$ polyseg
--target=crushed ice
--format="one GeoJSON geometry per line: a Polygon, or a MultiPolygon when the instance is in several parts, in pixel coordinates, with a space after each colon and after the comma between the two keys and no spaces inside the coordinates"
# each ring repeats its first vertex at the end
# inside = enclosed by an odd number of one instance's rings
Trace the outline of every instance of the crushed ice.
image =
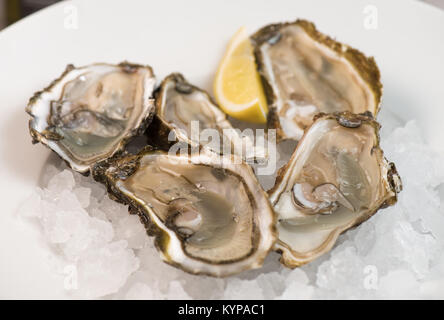
{"type": "Polygon", "coordinates": [[[403,181],[404,190],[400,193],[398,202],[395,206],[381,210],[367,222],[341,236],[338,243],[331,252],[310,264],[294,270],[283,268],[278,262],[279,255],[271,253],[262,269],[245,272],[237,276],[224,279],[218,279],[189,275],[162,262],[137,216],[129,215],[127,207],[110,200],[106,195],[105,188],[88,178],[67,169],[63,163],[47,166],[42,185],[22,206],[21,215],[39,220],[44,235],[53,250],[70,266],[74,266],[77,275],[75,286],[66,289],[75,297],[87,298],[138,299],[257,299],[364,298],[444,298],[444,207],[441,200],[444,194],[444,158],[425,144],[416,123],[412,121],[401,127],[382,132],[382,146],[387,158],[395,163],[403,181]]]}

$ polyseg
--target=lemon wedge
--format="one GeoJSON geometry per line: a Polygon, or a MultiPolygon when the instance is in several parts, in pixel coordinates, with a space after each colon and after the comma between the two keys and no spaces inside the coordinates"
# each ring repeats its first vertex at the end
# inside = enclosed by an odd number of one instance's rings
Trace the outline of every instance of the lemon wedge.
{"type": "Polygon", "coordinates": [[[264,92],[258,71],[256,65],[252,45],[244,27],[241,27],[230,41],[225,54],[218,68],[214,82],[214,94],[217,101],[223,111],[234,118],[245,121],[256,123],[266,123],[268,109],[264,92]]]}

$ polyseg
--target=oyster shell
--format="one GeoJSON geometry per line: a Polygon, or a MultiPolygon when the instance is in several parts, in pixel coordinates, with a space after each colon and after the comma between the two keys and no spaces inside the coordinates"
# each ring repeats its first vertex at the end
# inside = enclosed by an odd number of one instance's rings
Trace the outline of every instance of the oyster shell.
{"type": "Polygon", "coordinates": [[[95,178],[106,184],[112,198],[130,205],[133,212],[137,212],[145,224],[149,234],[155,236],[155,244],[165,262],[194,274],[202,274],[221,277],[237,273],[248,269],[260,267],[275,241],[274,213],[269,203],[267,196],[258,183],[250,167],[246,164],[233,161],[234,156],[226,157],[222,162],[219,156],[202,148],[199,154],[175,155],[146,148],[137,155],[129,155],[114,159],[111,163],[104,162],[96,166],[95,178]]]}
{"type": "Polygon", "coordinates": [[[203,145],[208,149],[219,154],[225,154],[234,153],[249,163],[258,162],[265,162],[267,158],[266,149],[254,145],[252,136],[242,135],[241,131],[232,127],[225,114],[207,92],[191,84],[179,73],[173,73],[166,77],[155,94],[156,98],[156,115],[152,127],[147,131],[151,144],[167,147],[177,140],[193,146],[203,145]]]}
{"type": "Polygon", "coordinates": [[[31,98],[26,110],[33,117],[29,122],[29,128],[34,143],[40,142],[49,147],[68,163],[73,170],[87,174],[94,163],[110,157],[123,148],[130,138],[143,132],[151,120],[154,109],[154,101],[152,97],[155,83],[155,79],[152,69],[148,66],[136,65],[125,62],[118,65],[100,63],[78,68],[68,65],[64,73],[44,90],[37,93],[31,98]]]}
{"type": "Polygon", "coordinates": [[[313,23],[303,20],[298,20],[293,23],[272,24],[264,27],[251,37],[254,46],[258,67],[267,96],[269,106],[268,127],[277,129],[277,139],[292,139],[299,140],[305,130],[312,122],[314,115],[319,112],[328,113],[348,111],[358,114],[370,111],[375,117],[378,112],[382,93],[382,87],[379,70],[373,58],[369,58],[357,50],[340,43],[317,31],[313,23]]]}
{"type": "Polygon", "coordinates": [[[347,112],[326,115],[320,114],[301,139],[289,162],[278,174],[276,185],[269,192],[269,198],[278,217],[277,227],[278,235],[277,250],[282,252],[281,262],[287,266],[294,267],[307,263],[331,249],[340,234],[348,229],[361,223],[374,214],[378,209],[394,204],[401,189],[401,181],[396,171],[395,165],[385,159],[379,145],[379,124],[367,115],[357,115],[347,112]]]}

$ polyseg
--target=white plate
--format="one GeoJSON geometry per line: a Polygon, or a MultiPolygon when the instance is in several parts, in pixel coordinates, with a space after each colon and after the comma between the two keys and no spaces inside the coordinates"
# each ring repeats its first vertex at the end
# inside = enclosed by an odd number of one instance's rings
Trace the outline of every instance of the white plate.
{"type": "Polygon", "coordinates": [[[28,99],[36,90],[40,90],[63,71],[67,63],[82,65],[94,62],[118,62],[125,60],[152,65],[159,79],[172,71],[181,71],[191,82],[209,89],[218,62],[230,37],[240,26],[245,25],[250,32],[267,23],[304,18],[314,21],[320,30],[375,57],[381,70],[384,87],[383,112],[394,112],[403,120],[416,119],[425,135],[427,142],[444,151],[443,133],[444,103],[444,12],[417,1],[395,0],[389,1],[373,0],[371,8],[366,0],[317,1],[285,0],[263,1],[256,0],[228,1],[189,0],[185,1],[141,1],[79,0],[60,3],[29,17],[0,32],[0,132],[2,137],[0,141],[1,156],[0,185],[2,208],[0,215],[0,298],[67,298],[63,290],[63,277],[54,273],[51,263],[51,254],[41,237],[41,231],[16,216],[18,206],[30,193],[36,184],[41,170],[50,152],[40,145],[32,146],[27,127],[28,116],[23,112],[28,99]],[[378,15],[378,29],[366,29],[365,24],[366,18],[375,8],[378,15]]]}

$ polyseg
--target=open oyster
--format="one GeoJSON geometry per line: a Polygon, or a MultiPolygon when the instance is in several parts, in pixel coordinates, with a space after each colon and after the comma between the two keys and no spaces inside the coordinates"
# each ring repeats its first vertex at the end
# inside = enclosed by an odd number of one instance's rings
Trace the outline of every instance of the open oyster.
{"type": "Polygon", "coordinates": [[[155,77],[150,67],[137,65],[124,62],[118,65],[105,64],[101,63],[78,68],[68,65],[64,73],[44,90],[36,93],[30,100],[26,110],[32,117],[29,123],[30,132],[34,143],[41,142],[53,150],[75,170],[82,173],[88,173],[93,164],[99,161],[110,157],[122,148],[132,136],[143,133],[150,121],[154,110],[154,102],[152,98],[155,82],[155,77]]]}
{"type": "Polygon", "coordinates": [[[264,27],[251,37],[255,50],[255,54],[261,76],[267,96],[269,106],[268,127],[277,129],[278,139],[300,139],[304,131],[312,122],[313,116],[319,112],[327,113],[347,111],[355,113],[362,113],[369,111],[376,117],[382,93],[379,70],[373,58],[368,58],[357,50],[340,43],[317,31],[313,23],[303,20],[298,20],[293,23],[272,24],[264,27]]]}
{"type": "Polygon", "coordinates": [[[161,151],[153,151],[146,148],[137,155],[129,155],[119,158],[111,163],[98,164],[94,171],[95,178],[105,183],[114,199],[130,205],[140,216],[150,234],[155,236],[155,243],[163,260],[172,265],[194,274],[204,274],[214,276],[225,276],[261,266],[265,257],[275,242],[274,213],[264,192],[258,183],[251,169],[247,164],[234,161],[229,157],[221,162],[219,156],[204,149],[198,154],[174,155],[161,151]]]}
{"type": "Polygon", "coordinates": [[[279,172],[276,184],[269,192],[269,198],[278,216],[277,228],[278,236],[277,249],[282,252],[282,263],[290,267],[295,267],[311,261],[331,249],[340,233],[366,220],[380,208],[394,204],[397,199],[397,194],[401,189],[401,182],[393,163],[387,162],[379,145],[379,125],[367,115],[357,115],[347,112],[326,115],[322,114],[318,116],[299,142],[288,164],[279,172]]]}
{"type": "Polygon", "coordinates": [[[203,145],[208,149],[219,154],[227,153],[233,153],[241,157],[248,162],[264,162],[267,156],[264,148],[256,147],[251,136],[241,134],[240,130],[233,128],[226,115],[217,105],[208,93],[191,84],[179,73],[173,73],[165,78],[156,94],[156,115],[152,128],[146,133],[154,139],[153,143],[157,145],[168,145],[165,139],[182,141],[193,146],[203,145]],[[168,133],[174,133],[174,140],[168,133]]]}

